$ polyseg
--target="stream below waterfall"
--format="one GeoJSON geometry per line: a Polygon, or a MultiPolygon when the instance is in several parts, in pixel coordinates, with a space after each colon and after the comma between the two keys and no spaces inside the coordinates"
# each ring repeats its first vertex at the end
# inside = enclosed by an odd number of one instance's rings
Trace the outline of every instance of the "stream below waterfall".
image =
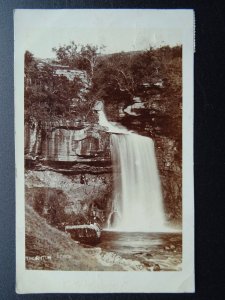
{"type": "Polygon", "coordinates": [[[102,231],[101,241],[98,245],[102,250],[109,251],[117,254],[123,258],[135,260],[145,264],[146,265],[153,263],[159,265],[161,271],[178,271],[182,270],[182,235],[180,232],[170,233],[162,233],[140,232],[132,232],[102,231]]]}

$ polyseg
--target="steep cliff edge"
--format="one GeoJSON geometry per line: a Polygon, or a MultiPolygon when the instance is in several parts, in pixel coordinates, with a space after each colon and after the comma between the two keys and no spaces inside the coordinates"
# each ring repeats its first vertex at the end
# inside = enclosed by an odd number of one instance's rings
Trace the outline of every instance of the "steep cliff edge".
{"type": "Polygon", "coordinates": [[[109,134],[105,128],[97,124],[88,124],[84,123],[80,124],[76,124],[76,122],[64,120],[59,121],[61,122],[39,122],[25,123],[25,159],[35,160],[36,159],[43,161],[75,162],[90,161],[106,161],[110,160],[109,134]]]}

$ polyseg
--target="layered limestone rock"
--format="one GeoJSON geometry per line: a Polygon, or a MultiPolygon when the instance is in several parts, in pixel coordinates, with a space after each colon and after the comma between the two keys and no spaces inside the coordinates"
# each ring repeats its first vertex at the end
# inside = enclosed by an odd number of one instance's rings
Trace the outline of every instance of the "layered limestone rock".
{"type": "Polygon", "coordinates": [[[109,212],[111,208],[112,170],[110,152],[110,137],[107,129],[97,124],[89,124],[81,122],[65,121],[51,122],[42,123],[34,122],[29,124],[25,124],[25,163],[26,170],[25,174],[26,180],[26,202],[32,205],[37,212],[42,216],[47,219],[48,223],[63,230],[66,225],[98,223],[103,227],[106,223],[109,212]]]}
{"type": "Polygon", "coordinates": [[[25,154],[27,159],[34,159],[38,158],[42,160],[55,161],[64,161],[68,162],[81,161],[84,159],[105,160],[109,160],[110,156],[109,135],[104,127],[98,125],[78,124],[72,124],[68,122],[64,124],[50,123],[41,124],[36,122],[31,123],[33,124],[25,123],[25,154]]]}

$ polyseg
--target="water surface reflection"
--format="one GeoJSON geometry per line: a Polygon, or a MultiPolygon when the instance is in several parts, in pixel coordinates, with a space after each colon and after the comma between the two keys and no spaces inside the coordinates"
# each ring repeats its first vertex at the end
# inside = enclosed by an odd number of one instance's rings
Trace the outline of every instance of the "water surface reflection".
{"type": "Polygon", "coordinates": [[[107,251],[115,252],[122,257],[139,261],[143,263],[152,262],[159,264],[161,270],[168,271],[178,271],[182,269],[181,263],[182,263],[182,233],[158,233],[136,232],[123,232],[107,231],[103,231],[101,241],[97,246],[107,251]]]}

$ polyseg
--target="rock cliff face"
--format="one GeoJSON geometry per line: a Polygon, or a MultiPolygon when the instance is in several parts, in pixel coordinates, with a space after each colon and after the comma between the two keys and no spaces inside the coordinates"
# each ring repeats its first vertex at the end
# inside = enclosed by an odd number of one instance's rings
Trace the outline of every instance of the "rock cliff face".
{"type": "Polygon", "coordinates": [[[156,152],[158,163],[159,170],[161,175],[161,180],[164,202],[168,220],[176,224],[180,224],[182,220],[182,173],[181,162],[177,159],[178,153],[178,149],[177,143],[174,139],[167,137],[161,137],[156,137],[155,142],[156,152]]]}
{"type": "Polygon", "coordinates": [[[46,219],[49,224],[60,229],[64,230],[66,225],[76,225],[93,223],[97,222],[102,226],[107,226],[107,217],[110,213],[111,207],[112,178],[112,174],[108,173],[96,174],[66,174],[66,175],[50,170],[41,171],[35,170],[27,170],[25,174],[25,181],[26,185],[25,189],[26,195],[26,203],[34,208],[35,211],[42,217],[46,219]]]}
{"type": "MultiPolygon", "coordinates": [[[[29,193],[33,191],[36,196],[38,192],[34,189],[43,187],[46,194],[46,188],[54,189],[61,188],[65,194],[65,188],[62,182],[66,181],[72,192],[75,181],[78,185],[73,193],[68,194],[65,209],[68,213],[64,216],[75,214],[84,216],[84,223],[93,219],[94,206],[100,201],[100,210],[98,211],[100,223],[105,226],[107,222],[107,216],[110,212],[112,185],[112,170],[110,148],[110,135],[105,127],[95,124],[68,121],[64,120],[59,122],[53,122],[25,124],[25,150],[26,166],[28,170],[32,169],[35,174],[34,177],[40,177],[41,171],[44,174],[40,184],[34,184],[31,174],[27,178],[29,193]],[[52,187],[53,178],[46,184],[46,173],[50,171],[56,172],[66,177],[61,181],[52,187]],[[97,184],[96,181],[99,175],[103,184],[97,184]],[[73,209],[77,204],[81,208],[77,210],[73,209]],[[28,182],[33,182],[30,186],[28,182]]],[[[136,130],[138,133],[150,136],[154,139],[158,165],[160,173],[165,207],[168,220],[174,223],[180,223],[182,219],[182,175],[180,152],[178,142],[175,138],[160,134],[161,129],[159,125],[159,132],[152,133],[152,119],[147,112],[152,112],[152,107],[144,107],[141,104],[139,108],[135,106],[135,116],[129,115],[127,120],[127,114],[121,121],[129,129],[136,130]],[[146,119],[146,113],[149,115],[146,119]]],[[[56,179],[61,175],[53,174],[56,179]]]]}
{"type": "Polygon", "coordinates": [[[107,226],[107,217],[111,211],[112,175],[112,171],[110,151],[110,136],[107,129],[97,124],[92,125],[88,124],[62,121],[56,122],[25,124],[25,161],[26,170],[25,174],[26,196],[26,203],[32,206],[37,213],[46,219],[49,224],[63,230],[66,225],[98,223],[102,226],[107,226]]]}
{"type": "Polygon", "coordinates": [[[83,161],[86,159],[97,161],[106,160],[110,160],[109,134],[107,133],[105,128],[98,125],[78,124],[64,121],[59,123],[55,122],[51,122],[42,124],[35,122],[31,124],[25,123],[25,157],[28,159],[33,159],[38,158],[45,161],[61,161],[68,162],[83,161]]]}

